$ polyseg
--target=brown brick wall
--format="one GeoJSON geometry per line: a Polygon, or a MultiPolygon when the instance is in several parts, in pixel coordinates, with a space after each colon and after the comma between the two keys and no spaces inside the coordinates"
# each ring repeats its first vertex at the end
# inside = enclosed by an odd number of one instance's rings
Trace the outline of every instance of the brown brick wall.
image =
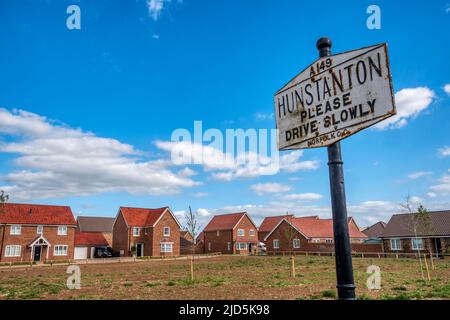
{"type": "Polygon", "coordinates": [[[152,256],[180,256],[180,228],[177,222],[169,212],[166,212],[161,219],[154,228],[152,236],[153,241],[152,250],[153,248],[152,256]],[[160,253],[160,242],[173,242],[173,253],[160,253]],[[170,236],[164,236],[163,231],[165,227],[170,227],[170,236]]]}
{"type": "MultiPolygon", "coordinates": [[[[416,253],[419,251],[413,249],[412,248],[411,238],[400,238],[401,244],[401,250],[392,250],[391,248],[390,239],[383,239],[383,243],[385,252],[392,253],[416,253]]],[[[432,253],[436,253],[436,247],[435,249],[434,239],[430,238],[424,238],[424,249],[419,252],[428,253],[430,248],[432,253]]],[[[442,253],[446,253],[446,251],[449,246],[450,242],[450,238],[440,238],[441,240],[442,253]]]]}
{"type": "Polygon", "coordinates": [[[128,256],[130,255],[129,248],[129,233],[125,221],[121,212],[119,212],[113,227],[113,250],[120,253],[121,250],[123,250],[123,256],[128,256]]]}
{"type": "Polygon", "coordinates": [[[256,251],[256,247],[258,243],[258,231],[256,226],[252,222],[246,214],[234,229],[233,232],[234,243],[233,244],[233,253],[238,254],[249,254],[249,247],[245,250],[238,250],[236,247],[236,243],[241,242],[245,242],[252,245],[252,251],[254,252],[256,251]],[[244,229],[244,236],[238,236],[237,233],[238,229],[244,229]],[[254,231],[253,236],[250,235],[251,228],[254,231]]]}
{"type": "MultiPolygon", "coordinates": [[[[32,248],[29,248],[29,244],[38,237],[36,225],[21,225],[21,235],[10,235],[10,227],[8,224],[5,229],[4,242],[1,244],[2,248],[2,255],[0,258],[0,262],[13,262],[32,261],[31,253],[32,248]],[[21,245],[21,257],[5,257],[7,245],[21,245]]],[[[66,260],[73,259],[74,249],[74,242],[75,226],[67,226],[67,236],[58,236],[57,234],[58,226],[44,226],[43,231],[43,237],[49,242],[51,246],[48,253],[48,260],[66,260]],[[68,251],[66,256],[54,256],[54,249],[55,245],[68,245],[68,251]]],[[[47,258],[47,247],[43,245],[41,253],[41,261],[45,261],[47,258]]],[[[3,225],[0,229],[0,242],[3,235],[3,225]]]]}

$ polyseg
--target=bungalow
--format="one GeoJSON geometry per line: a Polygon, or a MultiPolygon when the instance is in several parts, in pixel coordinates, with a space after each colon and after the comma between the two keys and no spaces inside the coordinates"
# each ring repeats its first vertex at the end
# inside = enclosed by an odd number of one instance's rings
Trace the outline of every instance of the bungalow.
{"type": "Polygon", "coordinates": [[[257,227],[246,212],[239,213],[236,213],[217,215],[212,218],[203,231],[204,251],[206,253],[220,252],[226,254],[246,254],[256,252],[258,243],[257,227]]]}
{"type": "Polygon", "coordinates": [[[379,238],[383,231],[386,226],[386,223],[382,221],[380,221],[362,230],[363,233],[365,234],[370,238],[379,238]]]}
{"type": "Polygon", "coordinates": [[[258,238],[260,242],[264,242],[264,239],[282,219],[290,217],[293,217],[293,215],[280,215],[278,216],[273,216],[265,217],[260,226],[258,230],[258,238]]]}
{"type": "Polygon", "coordinates": [[[450,253],[450,211],[436,211],[429,212],[429,216],[422,219],[416,214],[394,214],[388,222],[381,235],[385,252],[396,253],[408,253],[427,252],[431,252],[437,255],[450,253]]]}
{"type": "MultiPolygon", "coordinates": [[[[334,247],[333,223],[333,219],[322,219],[315,216],[313,217],[291,217],[283,218],[264,239],[268,253],[300,251],[333,251],[334,247]]],[[[352,247],[362,243],[368,237],[361,232],[353,219],[349,217],[348,224],[352,247]]]]}
{"type": "Polygon", "coordinates": [[[40,205],[28,204],[4,203],[0,205],[0,262],[15,262],[32,261],[36,262],[48,260],[68,260],[73,258],[74,248],[74,236],[76,227],[76,223],[70,207],[66,206],[40,205]]]}
{"type": "Polygon", "coordinates": [[[113,225],[113,247],[114,251],[119,252],[121,256],[129,256],[136,255],[137,257],[146,256],[180,256],[180,230],[181,226],[177,219],[169,207],[158,208],[154,209],[142,208],[120,207],[113,225]]]}

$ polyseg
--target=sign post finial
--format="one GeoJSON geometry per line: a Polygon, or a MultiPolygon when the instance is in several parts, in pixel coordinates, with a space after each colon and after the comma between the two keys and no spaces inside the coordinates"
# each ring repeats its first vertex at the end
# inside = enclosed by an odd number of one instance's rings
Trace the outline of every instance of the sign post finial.
{"type": "Polygon", "coordinates": [[[326,37],[323,37],[319,39],[316,44],[317,48],[319,51],[319,56],[322,57],[330,56],[331,55],[331,51],[332,43],[331,39],[330,39],[326,37]]]}

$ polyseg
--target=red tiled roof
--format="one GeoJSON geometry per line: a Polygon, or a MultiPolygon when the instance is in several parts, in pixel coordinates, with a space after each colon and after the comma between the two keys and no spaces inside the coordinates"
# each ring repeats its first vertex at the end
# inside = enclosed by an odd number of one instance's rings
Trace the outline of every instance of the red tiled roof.
{"type": "MultiPolygon", "coordinates": [[[[299,218],[291,218],[290,222],[308,238],[333,238],[334,235],[333,230],[333,219],[320,219],[316,217],[309,218],[307,217],[299,218]]],[[[349,228],[349,233],[351,238],[368,238],[365,234],[361,232],[357,226],[351,218],[348,218],[349,228]]]]}
{"type": "Polygon", "coordinates": [[[233,229],[243,216],[246,215],[246,212],[241,212],[239,213],[235,213],[219,215],[214,216],[204,229],[204,232],[208,231],[225,230],[229,230],[233,229]]]}
{"type": "Polygon", "coordinates": [[[153,226],[155,223],[168,208],[169,207],[156,208],[154,209],[142,208],[120,207],[120,210],[128,226],[138,227],[142,227],[153,226]]]}
{"type": "Polygon", "coordinates": [[[279,216],[273,216],[265,217],[258,230],[260,232],[269,232],[283,219],[290,215],[281,215],[279,216]]]}
{"type": "Polygon", "coordinates": [[[24,204],[6,203],[0,206],[0,223],[13,224],[26,224],[49,225],[75,225],[76,223],[70,207],[68,206],[41,205],[29,204],[24,204]]]}
{"type": "Polygon", "coordinates": [[[108,243],[102,232],[77,232],[76,234],[75,232],[74,245],[77,246],[85,245],[92,246],[106,246],[109,244],[108,243]]]}

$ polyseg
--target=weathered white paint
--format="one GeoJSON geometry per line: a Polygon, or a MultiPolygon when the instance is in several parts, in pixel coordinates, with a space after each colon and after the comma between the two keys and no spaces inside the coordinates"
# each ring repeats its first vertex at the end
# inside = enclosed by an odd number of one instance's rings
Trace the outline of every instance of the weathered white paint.
{"type": "Polygon", "coordinates": [[[276,122],[279,131],[278,150],[298,149],[328,146],[365,128],[396,114],[386,43],[326,57],[320,58],[304,70],[277,92],[274,98],[276,122]]]}

